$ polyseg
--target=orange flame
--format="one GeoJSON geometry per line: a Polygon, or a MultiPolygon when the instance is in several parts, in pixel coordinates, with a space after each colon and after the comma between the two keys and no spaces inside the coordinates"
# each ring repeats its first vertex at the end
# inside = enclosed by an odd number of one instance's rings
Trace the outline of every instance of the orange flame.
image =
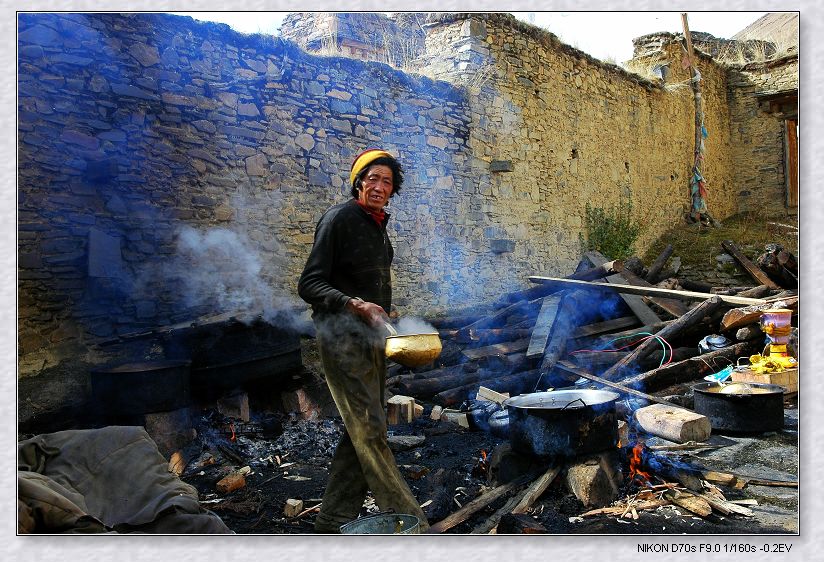
{"type": "Polygon", "coordinates": [[[644,483],[649,483],[651,476],[650,474],[639,469],[642,465],[642,452],[644,448],[644,444],[640,442],[633,448],[629,466],[630,468],[630,472],[629,476],[631,481],[637,479],[644,483]]]}
{"type": "Polygon", "coordinates": [[[230,423],[229,427],[230,427],[232,434],[229,440],[233,442],[236,441],[236,435],[235,430],[234,423],[230,423]]]}
{"type": "Polygon", "coordinates": [[[486,451],[482,449],[481,452],[481,460],[482,462],[486,462],[487,460],[487,455],[486,451]]]}

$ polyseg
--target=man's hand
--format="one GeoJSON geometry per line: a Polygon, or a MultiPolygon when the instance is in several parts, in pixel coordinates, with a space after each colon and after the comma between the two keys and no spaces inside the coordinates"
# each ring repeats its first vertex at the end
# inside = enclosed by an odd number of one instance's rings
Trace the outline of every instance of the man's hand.
{"type": "Polygon", "coordinates": [[[388,321],[388,317],[383,308],[375,303],[364,301],[358,298],[351,298],[345,306],[346,309],[360,318],[366,323],[373,327],[379,327],[388,321]]]}

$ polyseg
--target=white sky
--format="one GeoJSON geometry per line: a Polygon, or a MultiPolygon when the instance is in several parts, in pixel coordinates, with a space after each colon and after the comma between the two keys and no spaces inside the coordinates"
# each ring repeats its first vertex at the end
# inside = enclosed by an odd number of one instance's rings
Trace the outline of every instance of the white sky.
{"type": "MultiPolygon", "coordinates": [[[[619,63],[632,58],[632,38],[660,31],[679,32],[683,30],[680,12],[595,12],[584,12],[512,12],[516,17],[548,30],[555,34],[564,42],[602,60],[610,58],[619,63]]],[[[690,30],[710,33],[716,37],[729,38],[766,13],[744,11],[726,12],[688,11],[688,21],[690,30]]],[[[180,13],[200,20],[226,23],[238,31],[246,33],[265,33],[276,34],[286,12],[248,12],[198,12],[180,13]]]]}

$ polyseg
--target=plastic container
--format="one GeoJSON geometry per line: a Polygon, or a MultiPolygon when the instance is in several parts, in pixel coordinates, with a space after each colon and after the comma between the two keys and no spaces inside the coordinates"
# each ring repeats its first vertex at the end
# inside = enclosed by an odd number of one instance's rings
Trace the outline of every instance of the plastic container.
{"type": "Polygon", "coordinates": [[[784,345],[788,343],[791,330],[791,324],[792,310],[788,309],[768,309],[762,313],[760,325],[762,329],[769,337],[771,343],[778,345],[784,345]]]}
{"type": "Polygon", "coordinates": [[[383,513],[377,514],[357,519],[343,525],[339,528],[342,534],[420,534],[420,520],[416,516],[405,514],[383,513]]]}

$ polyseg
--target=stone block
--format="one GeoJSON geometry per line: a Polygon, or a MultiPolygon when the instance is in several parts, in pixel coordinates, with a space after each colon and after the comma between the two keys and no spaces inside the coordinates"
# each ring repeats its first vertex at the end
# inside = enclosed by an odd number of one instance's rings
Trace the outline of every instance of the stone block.
{"type": "Polygon", "coordinates": [[[241,420],[246,422],[250,421],[250,413],[248,396],[245,392],[230,395],[219,399],[217,402],[217,409],[224,416],[241,420]]]}
{"type": "Polygon", "coordinates": [[[587,507],[601,507],[611,504],[618,496],[619,487],[621,480],[621,474],[617,467],[618,465],[616,451],[610,451],[578,458],[568,466],[566,477],[566,483],[571,492],[587,507]]]}
{"type": "Polygon", "coordinates": [[[513,252],[515,248],[515,242],[512,240],[498,239],[490,240],[490,248],[493,253],[498,254],[513,252]]]}

